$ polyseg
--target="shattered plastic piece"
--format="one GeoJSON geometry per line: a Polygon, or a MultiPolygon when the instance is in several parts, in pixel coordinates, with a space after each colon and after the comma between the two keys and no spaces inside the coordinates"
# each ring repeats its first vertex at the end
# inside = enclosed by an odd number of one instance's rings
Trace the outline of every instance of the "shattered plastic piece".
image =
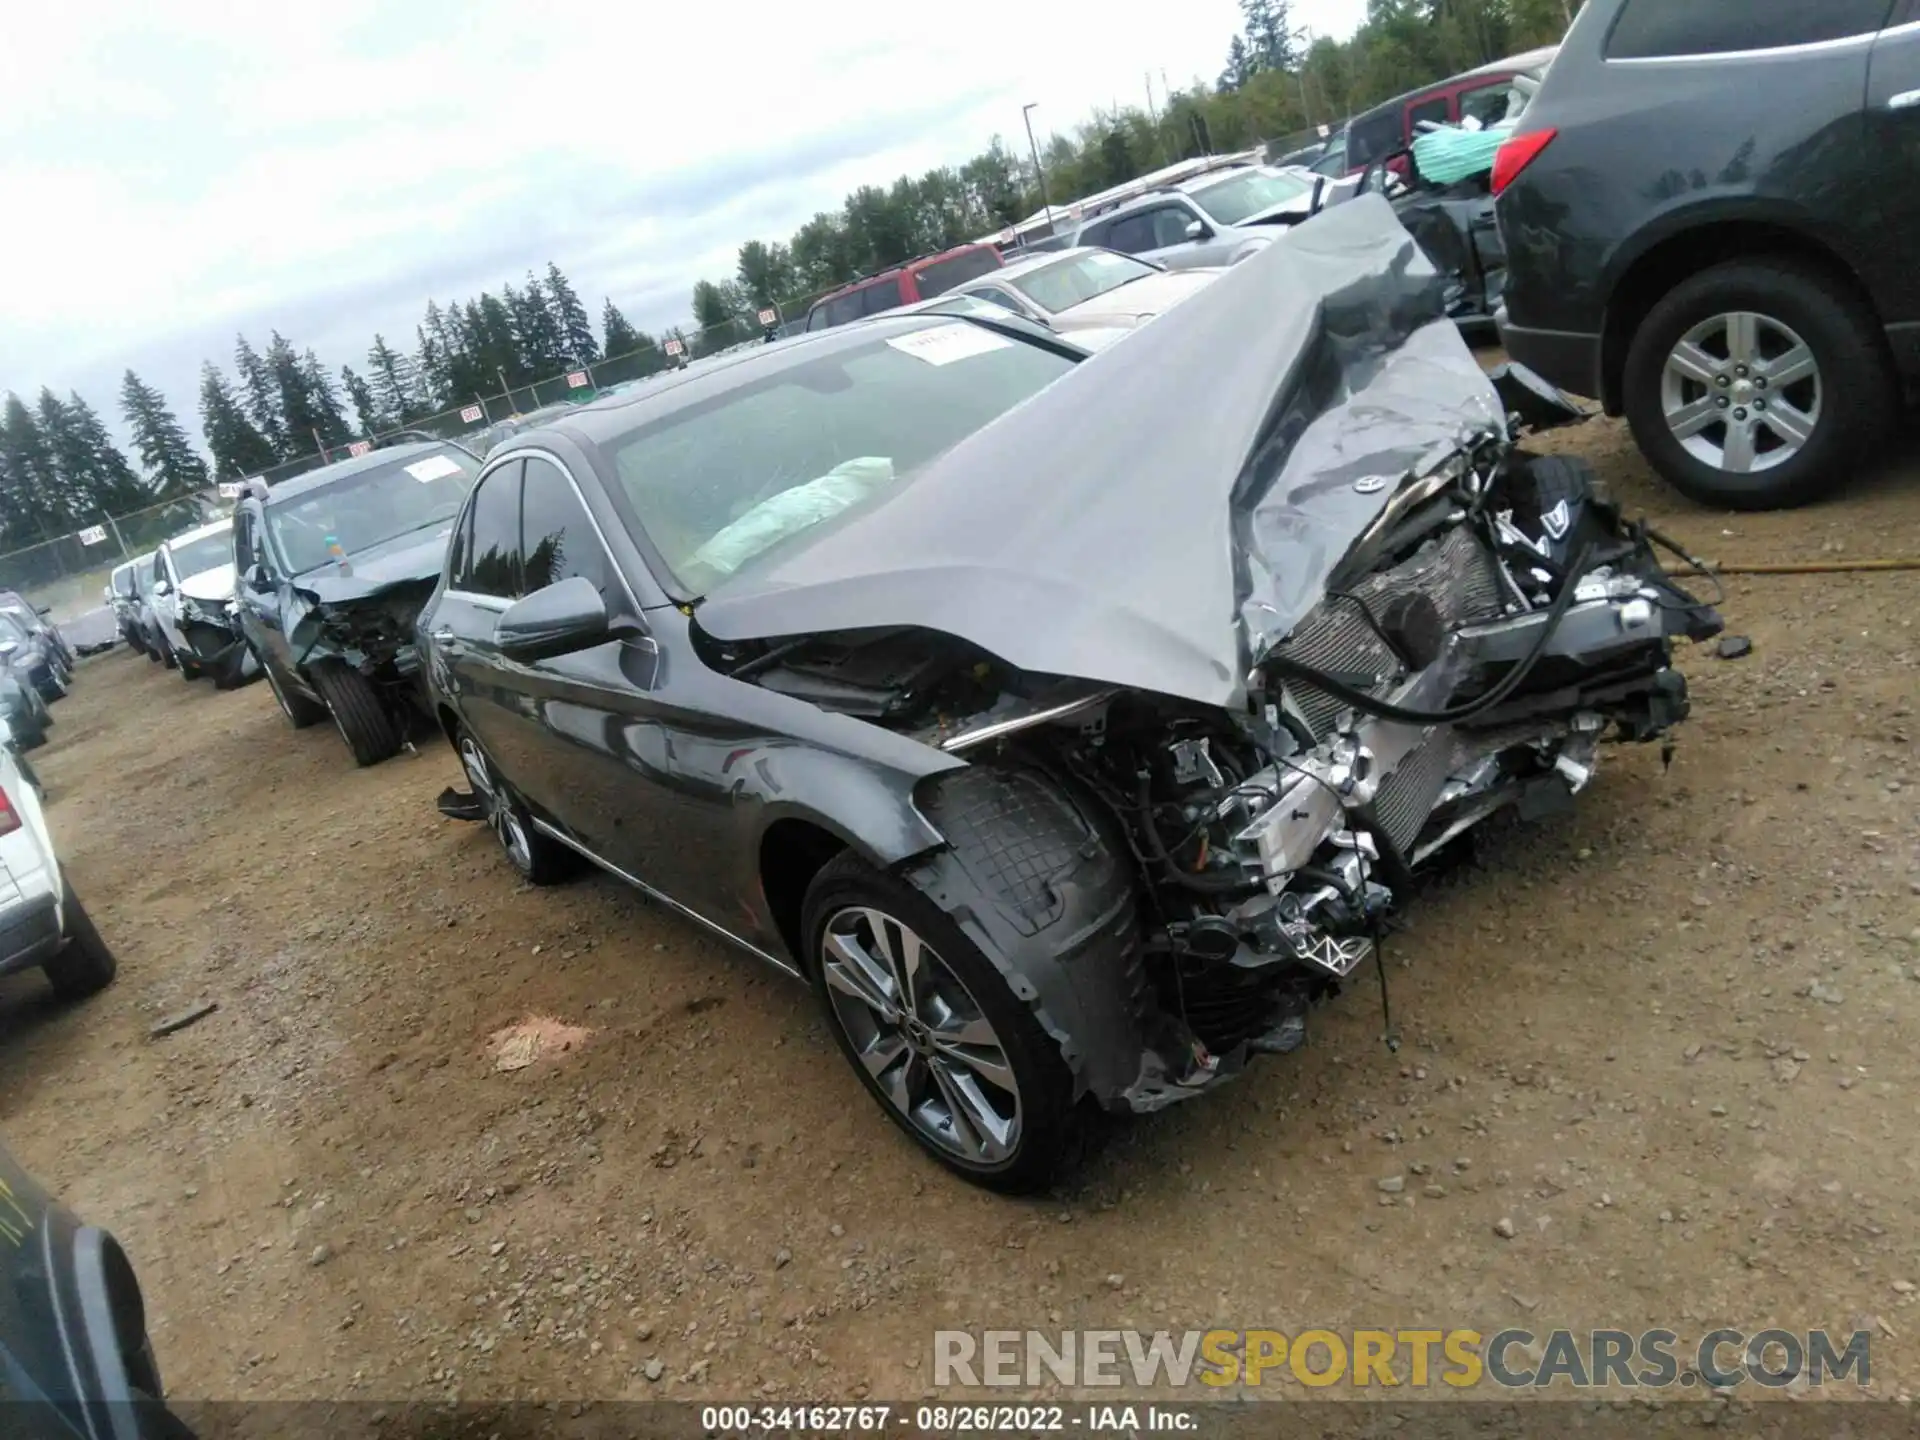
{"type": "Polygon", "coordinates": [[[475,793],[470,791],[460,791],[448,786],[437,798],[436,805],[441,813],[449,818],[465,821],[481,821],[487,818],[483,800],[475,793]]]}
{"type": "Polygon", "coordinates": [[[1752,652],[1753,646],[1749,637],[1744,636],[1728,635],[1719,640],[1716,652],[1718,658],[1725,660],[1732,660],[1744,658],[1752,652]]]}

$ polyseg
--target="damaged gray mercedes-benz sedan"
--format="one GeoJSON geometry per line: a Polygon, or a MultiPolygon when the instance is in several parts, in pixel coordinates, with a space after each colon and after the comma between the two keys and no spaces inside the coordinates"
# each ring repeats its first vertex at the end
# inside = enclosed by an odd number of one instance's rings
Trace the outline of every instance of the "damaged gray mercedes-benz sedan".
{"type": "MultiPolygon", "coordinates": [[[[1156,1111],[1303,1042],[1309,1010],[1375,954],[1384,917],[1422,866],[1494,811],[1552,812],[1588,783],[1603,741],[1663,738],[1688,710],[1671,645],[1717,632],[1719,618],[1663,572],[1644,534],[1594,494],[1583,466],[1517,450],[1507,404],[1443,316],[1444,285],[1382,200],[1364,197],[1322,213],[1124,343],[1090,359],[1042,329],[975,317],[889,316],[757,350],[589,407],[496,450],[466,503],[419,633],[433,705],[473,787],[441,797],[447,814],[488,822],[515,868],[545,883],[582,855],[812,983],[854,1072],[903,1131],[968,1179],[1010,1190],[1046,1182],[1088,1107],[1156,1111]]],[[[1554,400],[1515,391],[1538,414],[1554,400]]]]}

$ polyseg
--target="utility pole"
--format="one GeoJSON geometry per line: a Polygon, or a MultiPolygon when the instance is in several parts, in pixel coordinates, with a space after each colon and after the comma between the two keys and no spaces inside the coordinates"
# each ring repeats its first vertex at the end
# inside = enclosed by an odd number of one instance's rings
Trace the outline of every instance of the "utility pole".
{"type": "Polygon", "coordinates": [[[1048,199],[1044,174],[1031,122],[1030,113],[1032,109],[1037,108],[1037,102],[1030,102],[1023,106],[1023,118],[1029,138],[1031,152],[1036,171],[1036,178],[1050,233],[1052,232],[1053,220],[1050,203],[1048,199]]]}

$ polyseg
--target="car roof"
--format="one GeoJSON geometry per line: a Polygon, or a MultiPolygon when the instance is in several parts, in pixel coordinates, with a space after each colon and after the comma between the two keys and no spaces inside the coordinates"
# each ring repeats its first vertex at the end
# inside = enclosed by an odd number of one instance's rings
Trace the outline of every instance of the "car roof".
{"type": "Polygon", "coordinates": [[[1558,45],[1543,47],[1491,62],[1412,89],[1369,108],[1349,121],[1347,129],[1395,108],[1416,97],[1445,91],[1466,80],[1491,75],[1527,73],[1544,70],[1558,53],[1558,45]]]}
{"type": "MultiPolygon", "coordinates": [[[[519,432],[489,454],[487,462],[539,446],[543,435],[558,434],[579,444],[596,448],[624,436],[641,425],[691,407],[753,381],[759,381],[816,360],[863,348],[879,337],[899,336],[944,325],[980,324],[971,318],[903,309],[705,359],[683,369],[657,374],[649,386],[624,393],[606,395],[573,409],[573,413],[538,429],[519,432]]],[[[987,328],[1033,343],[1046,344],[1046,338],[1011,324],[987,328]]]]}
{"type": "Polygon", "coordinates": [[[353,475],[450,448],[450,442],[410,442],[376,449],[292,477],[270,487],[265,502],[269,505],[322,488],[353,475]]]}

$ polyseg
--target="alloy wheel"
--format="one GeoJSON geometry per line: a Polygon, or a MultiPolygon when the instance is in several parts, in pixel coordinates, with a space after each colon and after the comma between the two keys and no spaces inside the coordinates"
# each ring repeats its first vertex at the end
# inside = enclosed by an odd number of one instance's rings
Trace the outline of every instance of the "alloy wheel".
{"type": "Polygon", "coordinates": [[[462,736],[459,743],[459,753],[463,767],[485,810],[487,822],[517,868],[525,872],[532,868],[531,843],[514,804],[502,784],[494,774],[476,742],[469,736],[462,736]]]}
{"type": "Polygon", "coordinates": [[[834,1018],[887,1103],[931,1144],[973,1165],[990,1166],[1010,1158],[1019,1145],[1022,1116],[1020,1089],[1003,1043],[968,988],[924,939],[895,917],[870,907],[845,907],[833,913],[823,929],[820,962],[834,1018]]]}
{"type": "Polygon", "coordinates": [[[1719,470],[1743,474],[1761,472],[1793,460],[1811,440],[1821,420],[1824,392],[1822,373],[1814,353],[1798,333],[1777,319],[1753,311],[1717,314],[1688,330],[1671,349],[1661,376],[1660,406],[1673,437],[1696,459],[1719,470]]]}

